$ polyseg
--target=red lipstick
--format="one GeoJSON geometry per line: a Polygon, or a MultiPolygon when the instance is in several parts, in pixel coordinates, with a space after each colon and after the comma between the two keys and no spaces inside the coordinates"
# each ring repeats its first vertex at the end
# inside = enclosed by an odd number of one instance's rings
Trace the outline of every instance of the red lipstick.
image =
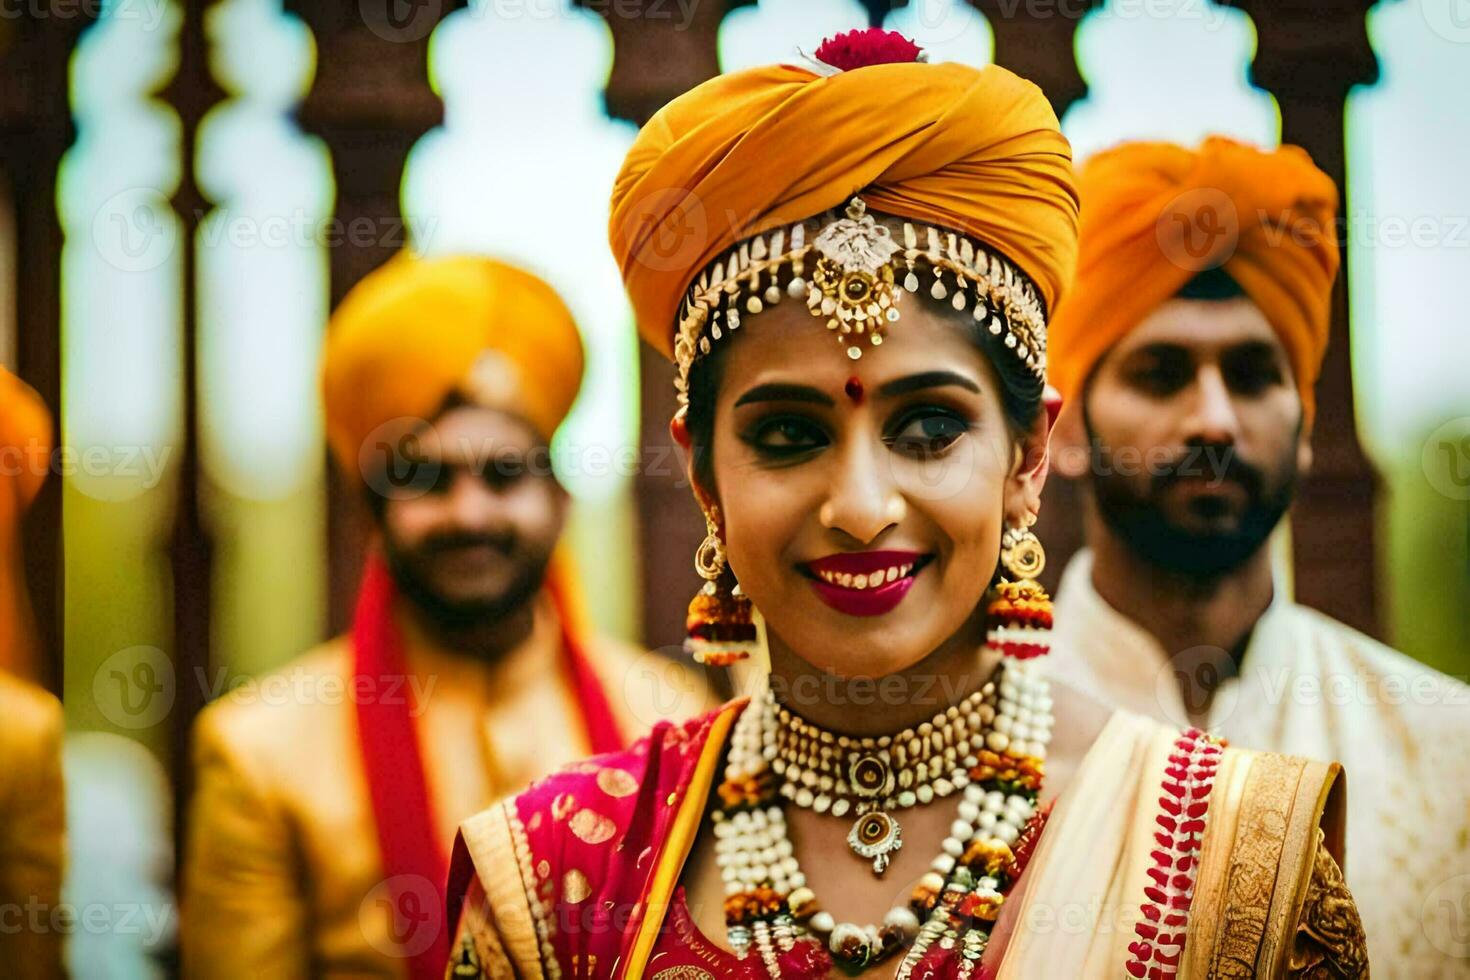
{"type": "Polygon", "coordinates": [[[801,566],[809,575],[813,589],[824,602],[841,613],[856,616],[875,616],[889,612],[901,602],[914,583],[916,575],[930,561],[930,556],[918,552],[886,550],[835,554],[806,563],[801,566]]]}

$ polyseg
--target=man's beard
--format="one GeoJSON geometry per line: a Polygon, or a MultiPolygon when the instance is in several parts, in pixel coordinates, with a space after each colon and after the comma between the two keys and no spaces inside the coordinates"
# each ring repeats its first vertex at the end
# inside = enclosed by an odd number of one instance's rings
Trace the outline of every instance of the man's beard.
{"type": "Polygon", "coordinates": [[[1261,469],[1243,461],[1233,447],[1217,444],[1192,443],[1184,455],[1150,477],[1149,488],[1141,495],[1127,476],[1113,472],[1107,460],[1117,458],[1088,427],[1092,464],[1091,484],[1099,512],[1114,534],[1137,556],[1162,571],[1195,580],[1211,581],[1237,570],[1260,550],[1291,504],[1298,476],[1294,441],[1277,470],[1280,476],[1274,485],[1269,486],[1261,469]],[[1210,458],[1224,461],[1223,472],[1216,472],[1220,480],[1237,482],[1247,499],[1233,529],[1201,531],[1183,527],[1168,518],[1162,496],[1185,475],[1180,469],[1194,470],[1210,458]]]}
{"type": "Polygon", "coordinates": [[[445,595],[435,588],[425,570],[439,552],[462,545],[483,545],[495,548],[510,558],[513,545],[498,538],[480,535],[444,535],[431,538],[414,548],[404,549],[385,532],[383,539],[385,559],[398,591],[444,632],[455,632],[492,627],[521,612],[542,589],[551,554],[550,550],[522,556],[511,583],[496,595],[486,598],[461,599],[445,595]]]}

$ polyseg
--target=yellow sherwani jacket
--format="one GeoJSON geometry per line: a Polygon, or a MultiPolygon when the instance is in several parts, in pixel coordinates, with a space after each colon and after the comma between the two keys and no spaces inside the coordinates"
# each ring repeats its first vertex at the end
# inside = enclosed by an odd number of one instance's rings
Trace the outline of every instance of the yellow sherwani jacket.
{"type": "MultiPolygon", "coordinates": [[[[339,637],[208,706],[196,722],[194,752],[196,778],[183,876],[181,938],[184,976],[205,978],[400,977],[407,967],[390,936],[392,925],[350,692],[353,658],[350,637],[339,637]]],[[[493,666],[435,648],[400,615],[428,786],[444,853],[449,853],[458,823],[539,776],[589,753],[573,691],[561,667],[560,628],[550,602],[542,598],[531,638],[493,666]]],[[[606,640],[592,639],[584,651],[601,678],[624,735],[636,739],[660,719],[690,717],[715,703],[694,669],[606,640]]]]}
{"type": "Polygon", "coordinates": [[[60,703],[50,694],[0,671],[0,974],[20,979],[61,977],[62,935],[48,926],[59,901],[64,860],[64,806],[61,759],[62,719],[60,703]],[[39,921],[44,928],[32,928],[39,921]]]}

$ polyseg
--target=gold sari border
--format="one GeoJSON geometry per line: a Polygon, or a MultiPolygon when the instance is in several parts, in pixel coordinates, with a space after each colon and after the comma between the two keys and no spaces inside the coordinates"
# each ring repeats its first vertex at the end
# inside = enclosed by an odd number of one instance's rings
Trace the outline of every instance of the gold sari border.
{"type": "Polygon", "coordinates": [[[539,980],[544,977],[542,950],[545,928],[541,915],[531,904],[536,879],[528,873],[529,851],[525,844],[525,829],[519,826],[519,817],[509,812],[514,801],[505,801],[479,814],[461,824],[460,834],[471,856],[489,908],[494,909],[501,944],[517,969],[517,975],[539,980]]]}
{"type": "Polygon", "coordinates": [[[1317,827],[1329,805],[1340,766],[1288,756],[1229,749],[1215,788],[1220,797],[1211,807],[1211,818],[1202,846],[1201,866],[1194,899],[1198,907],[1219,909],[1216,915],[1192,917],[1180,977],[1193,979],[1276,977],[1284,966],[1315,860],[1317,827]]]}

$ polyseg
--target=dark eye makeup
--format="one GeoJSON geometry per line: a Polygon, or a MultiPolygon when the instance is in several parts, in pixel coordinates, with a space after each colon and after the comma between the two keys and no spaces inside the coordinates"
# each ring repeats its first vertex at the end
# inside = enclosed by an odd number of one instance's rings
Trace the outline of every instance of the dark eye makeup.
{"type": "Polygon", "coordinates": [[[788,461],[805,456],[827,445],[830,439],[823,425],[808,417],[787,413],[777,413],[759,418],[740,433],[740,439],[761,455],[773,461],[788,461]]]}
{"type": "MultiPolygon", "coordinates": [[[[883,439],[888,448],[907,456],[925,458],[940,455],[973,429],[974,422],[964,414],[952,408],[934,404],[903,406],[894,412],[884,430],[883,439]]],[[[787,411],[759,417],[741,431],[739,438],[760,456],[773,463],[798,462],[829,446],[833,440],[826,427],[815,419],[787,411]]]]}
{"type": "Polygon", "coordinates": [[[885,435],[885,441],[892,449],[905,455],[921,458],[934,457],[946,452],[953,444],[970,432],[973,427],[971,420],[952,409],[934,405],[923,405],[907,409],[897,414],[893,424],[885,435]]]}

